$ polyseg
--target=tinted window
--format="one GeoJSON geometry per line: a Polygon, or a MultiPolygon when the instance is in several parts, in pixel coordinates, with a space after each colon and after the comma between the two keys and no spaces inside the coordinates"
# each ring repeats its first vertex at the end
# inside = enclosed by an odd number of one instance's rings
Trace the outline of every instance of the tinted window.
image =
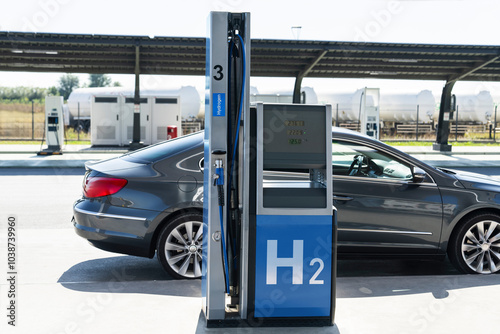
{"type": "Polygon", "coordinates": [[[378,150],[374,148],[359,144],[341,141],[333,141],[332,154],[333,174],[338,175],[387,179],[411,180],[413,177],[411,168],[406,164],[396,159],[392,156],[384,152],[378,150]]]}
{"type": "Polygon", "coordinates": [[[203,144],[203,132],[199,132],[166,141],[129,153],[124,156],[124,159],[136,162],[145,163],[157,161],[167,157],[168,156],[182,152],[203,144]]]}
{"type": "Polygon", "coordinates": [[[177,99],[175,98],[156,98],[155,103],[158,104],[177,104],[177,99]]]}
{"type": "MultiPolygon", "coordinates": [[[[125,103],[135,103],[135,99],[133,98],[126,98],[125,101],[125,103]]],[[[140,104],[147,104],[148,102],[147,98],[140,98],[140,104]]]]}
{"type": "Polygon", "coordinates": [[[117,97],[95,97],[95,103],[117,103],[117,97]]]}

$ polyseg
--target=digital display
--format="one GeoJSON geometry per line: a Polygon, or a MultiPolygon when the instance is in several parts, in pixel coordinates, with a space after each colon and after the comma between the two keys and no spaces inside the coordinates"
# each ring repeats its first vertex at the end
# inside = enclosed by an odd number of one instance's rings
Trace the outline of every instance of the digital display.
{"type": "Polygon", "coordinates": [[[301,120],[284,120],[285,126],[305,126],[305,121],[301,120]]]}
{"type": "Polygon", "coordinates": [[[308,165],[312,166],[323,165],[326,160],[327,144],[327,134],[328,128],[324,122],[328,123],[327,112],[327,107],[319,105],[281,104],[261,104],[262,122],[262,127],[264,163],[265,168],[283,168],[287,169],[297,165],[304,166],[308,165]]]}
{"type": "Polygon", "coordinates": [[[305,134],[305,131],[303,130],[297,130],[293,129],[295,130],[287,130],[287,135],[296,136],[301,136],[305,134]]]}
{"type": "Polygon", "coordinates": [[[302,144],[302,139],[288,139],[288,143],[292,145],[295,145],[302,144]]]}

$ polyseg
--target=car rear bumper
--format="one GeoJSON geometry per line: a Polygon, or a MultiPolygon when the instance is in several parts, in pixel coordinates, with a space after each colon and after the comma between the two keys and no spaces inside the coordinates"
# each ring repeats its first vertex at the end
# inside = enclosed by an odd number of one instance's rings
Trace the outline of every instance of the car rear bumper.
{"type": "Polygon", "coordinates": [[[155,253],[151,254],[151,234],[148,232],[150,223],[157,215],[157,213],[144,210],[136,210],[124,209],[113,207],[113,212],[109,213],[98,210],[90,204],[83,200],[75,203],[73,210],[74,215],[72,221],[76,234],[88,240],[93,246],[106,251],[145,257],[151,257],[155,253]],[[120,210],[125,211],[124,214],[116,212],[120,210]]]}

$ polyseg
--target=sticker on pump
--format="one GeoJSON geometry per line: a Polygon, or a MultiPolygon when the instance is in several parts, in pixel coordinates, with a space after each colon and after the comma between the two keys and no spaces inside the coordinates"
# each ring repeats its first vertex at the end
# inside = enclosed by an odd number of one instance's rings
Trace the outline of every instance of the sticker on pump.
{"type": "Polygon", "coordinates": [[[213,98],[212,102],[213,108],[213,116],[216,117],[224,117],[225,115],[225,93],[213,93],[213,98]]]}

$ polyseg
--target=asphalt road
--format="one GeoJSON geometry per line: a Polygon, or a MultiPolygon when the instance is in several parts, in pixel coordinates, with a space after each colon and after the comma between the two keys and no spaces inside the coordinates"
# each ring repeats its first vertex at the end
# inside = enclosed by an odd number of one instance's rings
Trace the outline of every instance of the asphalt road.
{"type": "MultiPolygon", "coordinates": [[[[18,285],[19,329],[6,326],[5,314],[8,285],[4,278],[0,283],[0,297],[1,315],[0,332],[15,333],[129,333],[161,331],[171,333],[221,333],[216,329],[206,329],[203,318],[200,314],[200,280],[174,280],[162,270],[156,259],[146,259],[110,253],[96,249],[74,233],[71,221],[73,203],[80,195],[84,169],[30,169],[0,169],[0,250],[5,248],[5,222],[7,215],[14,214],[17,219],[18,254],[17,263],[19,270],[18,285]]],[[[461,275],[447,262],[407,260],[339,260],[338,265],[336,327],[316,329],[292,328],[284,330],[268,328],[257,331],[240,328],[222,331],[229,333],[253,332],[266,333],[329,333],[334,334],[385,333],[419,333],[470,332],[475,323],[460,323],[466,316],[477,317],[477,312],[488,319],[498,314],[500,310],[493,301],[499,298],[498,275],[482,276],[461,275]],[[488,300],[493,302],[486,310],[481,309],[488,300]]],[[[481,168],[473,171],[491,175],[500,179],[500,168],[481,168]]],[[[7,264],[6,251],[0,251],[0,264],[7,264]]],[[[497,329],[491,328],[483,333],[498,333],[497,329]]],[[[7,271],[1,270],[0,275],[4,276],[7,271]]]]}
{"type": "Polygon", "coordinates": [[[51,168],[28,168],[22,169],[0,168],[0,212],[5,215],[14,214],[18,216],[19,228],[25,228],[50,229],[71,227],[72,208],[73,202],[81,196],[83,176],[86,171],[82,168],[69,169],[51,168]]]}

